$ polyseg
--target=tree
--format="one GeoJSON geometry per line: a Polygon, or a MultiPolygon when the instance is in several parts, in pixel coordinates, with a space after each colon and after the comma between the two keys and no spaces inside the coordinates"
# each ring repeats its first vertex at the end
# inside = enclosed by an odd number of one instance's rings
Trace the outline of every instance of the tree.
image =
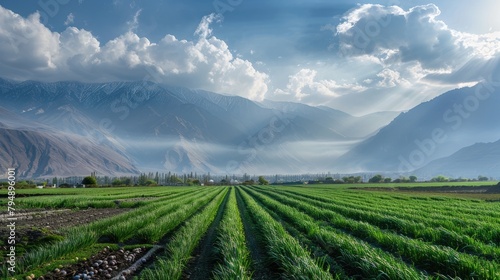
{"type": "Polygon", "coordinates": [[[171,182],[174,183],[179,184],[183,183],[183,180],[175,175],[172,175],[171,178],[171,182]]]}
{"type": "Polygon", "coordinates": [[[132,185],[132,179],[127,177],[128,178],[124,178],[121,180],[124,185],[128,186],[132,185]]]}
{"type": "Polygon", "coordinates": [[[157,184],[157,182],[153,179],[148,179],[145,184],[147,186],[156,186],[157,184]]]}
{"type": "Polygon", "coordinates": [[[351,176],[348,177],[346,176],[341,179],[344,181],[342,182],[351,184],[356,183],[360,183],[362,179],[361,176],[355,176],[357,177],[351,176]]]}
{"type": "Polygon", "coordinates": [[[147,184],[148,178],[146,174],[145,173],[141,173],[138,180],[138,185],[143,186],[147,184]]]}
{"type": "Polygon", "coordinates": [[[104,176],[104,183],[105,185],[109,185],[110,184],[110,180],[111,180],[109,176],[104,176]]]}
{"type": "Polygon", "coordinates": [[[450,180],[447,177],[440,175],[438,176],[437,176],[431,179],[431,182],[447,182],[450,180]]]}
{"type": "Polygon", "coordinates": [[[269,183],[263,176],[259,176],[258,181],[260,185],[268,185],[269,183]]]}
{"type": "Polygon", "coordinates": [[[251,180],[247,180],[242,183],[244,185],[254,185],[255,183],[253,179],[249,179],[251,180]]]}
{"type": "Polygon", "coordinates": [[[120,179],[116,178],[112,181],[112,185],[114,186],[118,186],[123,184],[123,183],[120,179]]]}
{"type": "Polygon", "coordinates": [[[379,174],[376,175],[369,179],[369,183],[379,183],[383,181],[383,176],[379,174]]]}
{"type": "Polygon", "coordinates": [[[412,182],[412,183],[417,181],[417,177],[413,175],[409,177],[409,181],[412,182]]]}
{"type": "Polygon", "coordinates": [[[155,179],[154,179],[157,185],[161,184],[160,183],[160,181],[159,172],[156,172],[155,179]]]}
{"type": "Polygon", "coordinates": [[[484,176],[480,176],[482,175],[478,176],[478,181],[487,181],[490,179],[488,177],[484,176]]]}
{"type": "Polygon", "coordinates": [[[384,183],[391,183],[392,179],[393,178],[385,178],[384,181],[384,183]]]}
{"type": "Polygon", "coordinates": [[[346,183],[355,183],[355,178],[353,176],[347,177],[348,176],[342,178],[342,180],[346,183]]]}
{"type": "Polygon", "coordinates": [[[82,184],[87,185],[97,185],[97,181],[95,177],[92,176],[88,176],[86,177],[82,180],[82,184]]]}

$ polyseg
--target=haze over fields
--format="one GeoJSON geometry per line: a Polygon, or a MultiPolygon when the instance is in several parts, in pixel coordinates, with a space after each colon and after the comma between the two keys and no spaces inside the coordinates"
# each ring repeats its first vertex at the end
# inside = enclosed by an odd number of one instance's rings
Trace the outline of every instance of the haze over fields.
{"type": "Polygon", "coordinates": [[[500,20],[495,14],[500,5],[493,1],[471,4],[467,2],[379,1],[290,1],[285,5],[272,1],[156,1],[152,3],[119,0],[100,3],[82,0],[64,4],[57,0],[30,4],[0,0],[0,168],[17,167],[19,173],[26,177],[88,175],[92,172],[115,176],[153,171],[176,172],[210,172],[218,174],[270,174],[382,172],[403,175],[467,177],[486,176],[500,178],[500,98],[499,81],[500,20]]]}

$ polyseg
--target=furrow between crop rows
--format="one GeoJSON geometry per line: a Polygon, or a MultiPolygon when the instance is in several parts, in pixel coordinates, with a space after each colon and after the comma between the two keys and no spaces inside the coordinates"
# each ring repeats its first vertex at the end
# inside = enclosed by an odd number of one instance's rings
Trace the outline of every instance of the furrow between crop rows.
{"type": "Polygon", "coordinates": [[[156,261],[153,267],[145,270],[140,274],[140,279],[156,280],[161,279],[179,279],[192,252],[214,219],[221,204],[227,194],[227,188],[215,197],[202,211],[191,218],[177,231],[167,245],[167,254],[156,261]]]}
{"type": "MultiPolygon", "coordinates": [[[[360,279],[371,278],[398,279],[427,279],[425,275],[398,259],[387,253],[377,248],[372,247],[368,244],[339,231],[327,230],[323,228],[323,224],[316,221],[311,216],[307,215],[292,207],[265,199],[259,195],[261,202],[285,219],[296,226],[299,230],[305,233],[310,238],[314,240],[328,252],[332,258],[336,259],[345,269],[348,274],[354,278],[361,277],[360,279]]],[[[255,192],[248,190],[253,196],[257,196],[255,192]]]]}
{"type": "Polygon", "coordinates": [[[411,260],[416,266],[427,271],[428,273],[437,275],[442,274],[452,276],[456,273],[460,275],[475,275],[482,279],[496,279],[500,276],[499,272],[500,268],[496,263],[487,261],[471,255],[460,253],[448,247],[437,246],[382,230],[365,222],[361,222],[346,218],[334,212],[313,206],[297,199],[293,199],[285,196],[266,192],[267,198],[262,194],[253,192],[253,195],[260,198],[262,202],[274,209],[279,209],[286,205],[302,211],[314,219],[322,220],[331,224],[332,226],[359,238],[378,245],[382,248],[392,253],[397,257],[402,257],[407,260],[411,260]]]}

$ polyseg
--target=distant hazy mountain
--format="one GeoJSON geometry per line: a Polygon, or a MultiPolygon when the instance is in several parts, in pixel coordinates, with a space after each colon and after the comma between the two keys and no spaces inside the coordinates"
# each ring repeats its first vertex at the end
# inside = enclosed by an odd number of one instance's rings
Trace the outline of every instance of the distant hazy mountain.
{"type": "Polygon", "coordinates": [[[500,116],[498,109],[500,105],[500,93],[498,89],[480,84],[473,87],[463,88],[450,91],[430,101],[421,104],[409,111],[400,115],[375,135],[363,141],[340,158],[337,162],[337,167],[343,171],[377,171],[406,172],[421,168],[433,160],[449,156],[463,148],[481,142],[491,142],[500,139],[500,116]]]}
{"type": "Polygon", "coordinates": [[[362,117],[355,117],[327,107],[312,107],[300,104],[272,102],[257,103],[237,96],[227,96],[205,91],[163,86],[149,82],[122,82],[95,84],[72,82],[43,83],[34,81],[18,82],[0,79],[0,104],[11,112],[0,114],[0,123],[4,124],[3,145],[7,147],[4,162],[0,162],[0,169],[16,165],[28,176],[39,176],[87,174],[94,170],[101,174],[134,173],[151,170],[181,172],[246,173],[284,173],[329,171],[334,159],[347,150],[354,144],[374,133],[393,119],[397,113],[391,112],[362,117]],[[67,164],[73,157],[82,158],[81,165],[75,166],[67,164]],[[36,167],[29,167],[30,162],[36,162],[36,167]],[[77,150],[74,145],[87,148],[77,150]],[[94,152],[85,154],[83,150],[90,150],[94,152]],[[29,151],[38,151],[34,157],[29,151]],[[19,147],[14,153],[13,146],[19,147]],[[47,128],[42,133],[40,127],[47,128]]]}
{"type": "Polygon", "coordinates": [[[12,167],[16,168],[21,177],[37,177],[51,175],[67,176],[80,175],[86,175],[98,170],[100,174],[118,175],[135,173],[139,171],[126,156],[118,151],[100,143],[89,137],[59,131],[40,123],[26,120],[5,109],[0,107],[0,166],[4,169],[12,167]]]}
{"type": "Polygon", "coordinates": [[[275,109],[292,116],[298,116],[306,118],[309,122],[313,122],[324,127],[334,128],[337,134],[344,135],[349,138],[365,138],[378,131],[379,128],[386,124],[390,123],[401,112],[381,112],[359,117],[355,117],[344,112],[328,107],[323,106],[319,107],[313,107],[303,104],[287,102],[276,102],[267,100],[262,103],[264,107],[275,109]]]}
{"type": "Polygon", "coordinates": [[[462,177],[467,178],[476,178],[480,175],[490,177],[497,178],[500,173],[500,140],[492,143],[480,143],[461,149],[450,156],[432,161],[424,167],[417,170],[414,172],[420,177],[432,177],[439,174],[454,178],[462,177]]]}

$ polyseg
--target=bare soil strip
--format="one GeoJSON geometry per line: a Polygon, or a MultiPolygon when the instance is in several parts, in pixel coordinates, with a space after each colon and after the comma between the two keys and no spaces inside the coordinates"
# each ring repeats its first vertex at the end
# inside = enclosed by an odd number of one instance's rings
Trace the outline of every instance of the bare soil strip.
{"type": "MultiPolygon", "coordinates": [[[[40,245],[48,242],[47,238],[55,234],[60,235],[60,229],[91,223],[95,221],[130,211],[132,209],[122,208],[98,208],[100,209],[71,210],[67,209],[55,210],[36,209],[19,211],[16,215],[16,242],[19,246],[19,248],[42,242],[40,245]]],[[[8,236],[10,230],[6,227],[0,227],[0,236],[8,236]]],[[[7,216],[5,215],[0,218],[1,224],[6,224],[7,216]]],[[[5,244],[0,246],[0,251],[6,251],[9,247],[5,244]]],[[[3,259],[0,263],[2,265],[3,259]]]]}
{"type": "MultiPolygon", "coordinates": [[[[55,210],[34,210],[16,213],[17,220],[15,225],[19,228],[47,228],[52,230],[86,224],[105,218],[120,214],[132,210],[128,208],[99,208],[95,209],[89,208],[90,209],[78,210],[71,210],[67,209],[55,210]]],[[[7,215],[2,215],[0,220],[2,223],[6,221],[7,215]]],[[[4,229],[0,229],[0,230],[0,235],[4,229]]]]}
{"type": "Polygon", "coordinates": [[[380,187],[367,187],[365,188],[361,187],[357,188],[357,187],[350,189],[364,190],[387,191],[415,192],[436,193],[453,193],[476,194],[500,194],[500,186],[496,185],[497,186],[451,186],[429,187],[386,187],[388,188],[380,187]]]}

